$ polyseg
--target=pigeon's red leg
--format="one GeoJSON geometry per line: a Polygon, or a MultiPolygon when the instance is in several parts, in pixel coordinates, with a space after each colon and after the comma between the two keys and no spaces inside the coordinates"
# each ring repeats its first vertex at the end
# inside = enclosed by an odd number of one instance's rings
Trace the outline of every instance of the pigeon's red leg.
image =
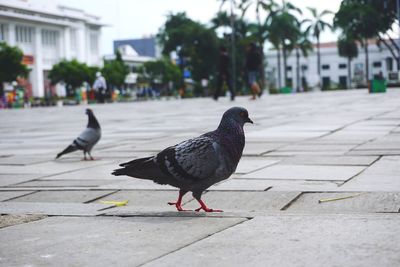
{"type": "Polygon", "coordinates": [[[205,203],[200,199],[197,199],[197,200],[200,204],[202,206],[194,211],[198,211],[197,212],[203,209],[206,212],[223,212],[223,210],[212,209],[207,207],[205,203]]]}
{"type": "Polygon", "coordinates": [[[183,209],[181,205],[182,205],[182,200],[183,196],[187,193],[187,191],[181,190],[179,192],[179,196],[177,201],[175,202],[168,202],[169,205],[175,205],[177,210],[180,211],[189,211],[191,210],[187,210],[183,209]]]}

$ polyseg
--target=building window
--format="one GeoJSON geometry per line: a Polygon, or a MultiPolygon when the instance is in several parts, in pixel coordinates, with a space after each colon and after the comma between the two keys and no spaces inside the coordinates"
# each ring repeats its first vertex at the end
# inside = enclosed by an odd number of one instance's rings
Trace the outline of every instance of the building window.
{"type": "Polygon", "coordinates": [[[54,47],[57,46],[58,33],[57,31],[49,30],[42,30],[42,44],[46,46],[50,46],[54,47]]]}
{"type": "Polygon", "coordinates": [[[7,25],[5,24],[0,24],[0,41],[6,41],[7,39],[7,25]]]}
{"type": "Polygon", "coordinates": [[[375,62],[373,62],[373,67],[374,67],[378,68],[382,66],[382,63],[379,61],[375,62]]]}
{"type": "Polygon", "coordinates": [[[346,69],[347,68],[347,64],[339,64],[339,69],[346,69]]]}
{"type": "Polygon", "coordinates": [[[301,69],[304,71],[308,70],[308,66],[307,65],[303,65],[302,64],[301,69]]]}
{"type": "Polygon", "coordinates": [[[22,26],[18,25],[17,27],[16,25],[16,41],[20,43],[32,43],[33,39],[33,29],[32,27],[22,26]]]}
{"type": "Polygon", "coordinates": [[[345,89],[347,86],[347,76],[339,76],[339,86],[341,89],[345,89]]]}
{"type": "Polygon", "coordinates": [[[322,69],[325,70],[329,70],[330,69],[330,65],[326,64],[327,65],[322,65],[322,69]]]}
{"type": "Polygon", "coordinates": [[[292,70],[292,66],[287,66],[286,69],[287,71],[291,71],[292,70]]]}
{"type": "Polygon", "coordinates": [[[325,90],[329,90],[330,88],[331,82],[330,77],[322,77],[322,89],[325,90]]]}
{"type": "Polygon", "coordinates": [[[386,60],[386,67],[388,71],[392,71],[393,69],[393,58],[389,57],[387,57],[386,60]]]}

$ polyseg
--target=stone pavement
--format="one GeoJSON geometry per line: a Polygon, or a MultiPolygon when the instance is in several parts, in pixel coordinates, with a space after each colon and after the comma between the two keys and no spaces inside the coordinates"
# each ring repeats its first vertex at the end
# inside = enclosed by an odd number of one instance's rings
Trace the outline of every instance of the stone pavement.
{"type": "MultiPolygon", "coordinates": [[[[103,129],[103,137],[92,153],[99,160],[82,162],[82,153],[76,152],[54,161],[55,155],[72,141],[86,125],[85,106],[0,111],[0,266],[280,266],[400,266],[400,90],[393,89],[384,94],[369,95],[365,90],[264,96],[260,101],[251,101],[244,96],[233,103],[223,98],[218,102],[207,99],[167,100],[99,105],[91,105],[103,129]],[[149,155],[178,142],[216,128],[223,112],[233,104],[247,107],[255,125],[245,125],[246,143],[244,155],[235,173],[231,178],[212,187],[204,195],[204,200],[210,207],[226,210],[222,213],[178,212],[166,203],[177,198],[177,189],[127,177],[114,177],[109,174],[119,163],[138,157],[149,155]],[[129,200],[126,206],[117,206],[101,201],[122,201],[129,200]]],[[[185,208],[196,209],[197,204],[188,194],[185,198],[185,208]]]]}

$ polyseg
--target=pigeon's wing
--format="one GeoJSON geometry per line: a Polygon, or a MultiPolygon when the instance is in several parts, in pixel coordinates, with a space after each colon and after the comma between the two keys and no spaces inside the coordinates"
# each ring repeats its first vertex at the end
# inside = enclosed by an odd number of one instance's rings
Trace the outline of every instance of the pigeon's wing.
{"type": "Polygon", "coordinates": [[[90,128],[86,128],[73,142],[78,148],[83,149],[91,149],[98,141],[100,139],[101,133],[99,129],[90,128]]]}
{"type": "Polygon", "coordinates": [[[212,177],[220,165],[220,159],[218,155],[218,149],[219,145],[211,138],[206,136],[201,136],[197,138],[190,139],[172,147],[170,147],[164,150],[157,155],[157,161],[159,165],[164,172],[169,174],[179,181],[186,181],[190,180],[194,182],[212,177]]]}

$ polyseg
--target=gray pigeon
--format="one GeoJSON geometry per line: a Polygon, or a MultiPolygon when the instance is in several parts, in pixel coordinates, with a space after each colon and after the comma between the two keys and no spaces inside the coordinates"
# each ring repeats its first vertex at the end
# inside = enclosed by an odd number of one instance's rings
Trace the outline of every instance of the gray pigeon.
{"type": "Polygon", "coordinates": [[[174,146],[166,148],[155,156],[137,159],[119,165],[124,168],[114,170],[112,174],[117,176],[124,175],[142,179],[152,180],[156,183],[161,184],[167,184],[179,188],[179,196],[176,202],[167,204],[175,205],[178,211],[183,211],[182,204],[182,198],[187,192],[191,191],[195,199],[199,202],[200,206],[196,211],[200,211],[202,209],[207,212],[219,212],[222,210],[215,210],[207,207],[205,203],[201,200],[202,193],[213,184],[226,179],[235,171],[242,154],[245,143],[245,137],[243,127],[246,122],[253,123],[249,117],[246,109],[239,107],[233,107],[225,112],[217,129],[211,132],[206,133],[198,137],[184,141],[174,146]]]}
{"type": "Polygon", "coordinates": [[[79,150],[83,150],[84,154],[84,160],[86,160],[86,153],[88,153],[92,161],[93,159],[90,153],[93,147],[99,140],[101,136],[101,129],[99,124],[91,109],[86,109],[86,113],[88,116],[88,122],[87,127],[68,147],[58,154],[57,153],[56,159],[60,157],[65,154],[73,152],[79,150]]]}

